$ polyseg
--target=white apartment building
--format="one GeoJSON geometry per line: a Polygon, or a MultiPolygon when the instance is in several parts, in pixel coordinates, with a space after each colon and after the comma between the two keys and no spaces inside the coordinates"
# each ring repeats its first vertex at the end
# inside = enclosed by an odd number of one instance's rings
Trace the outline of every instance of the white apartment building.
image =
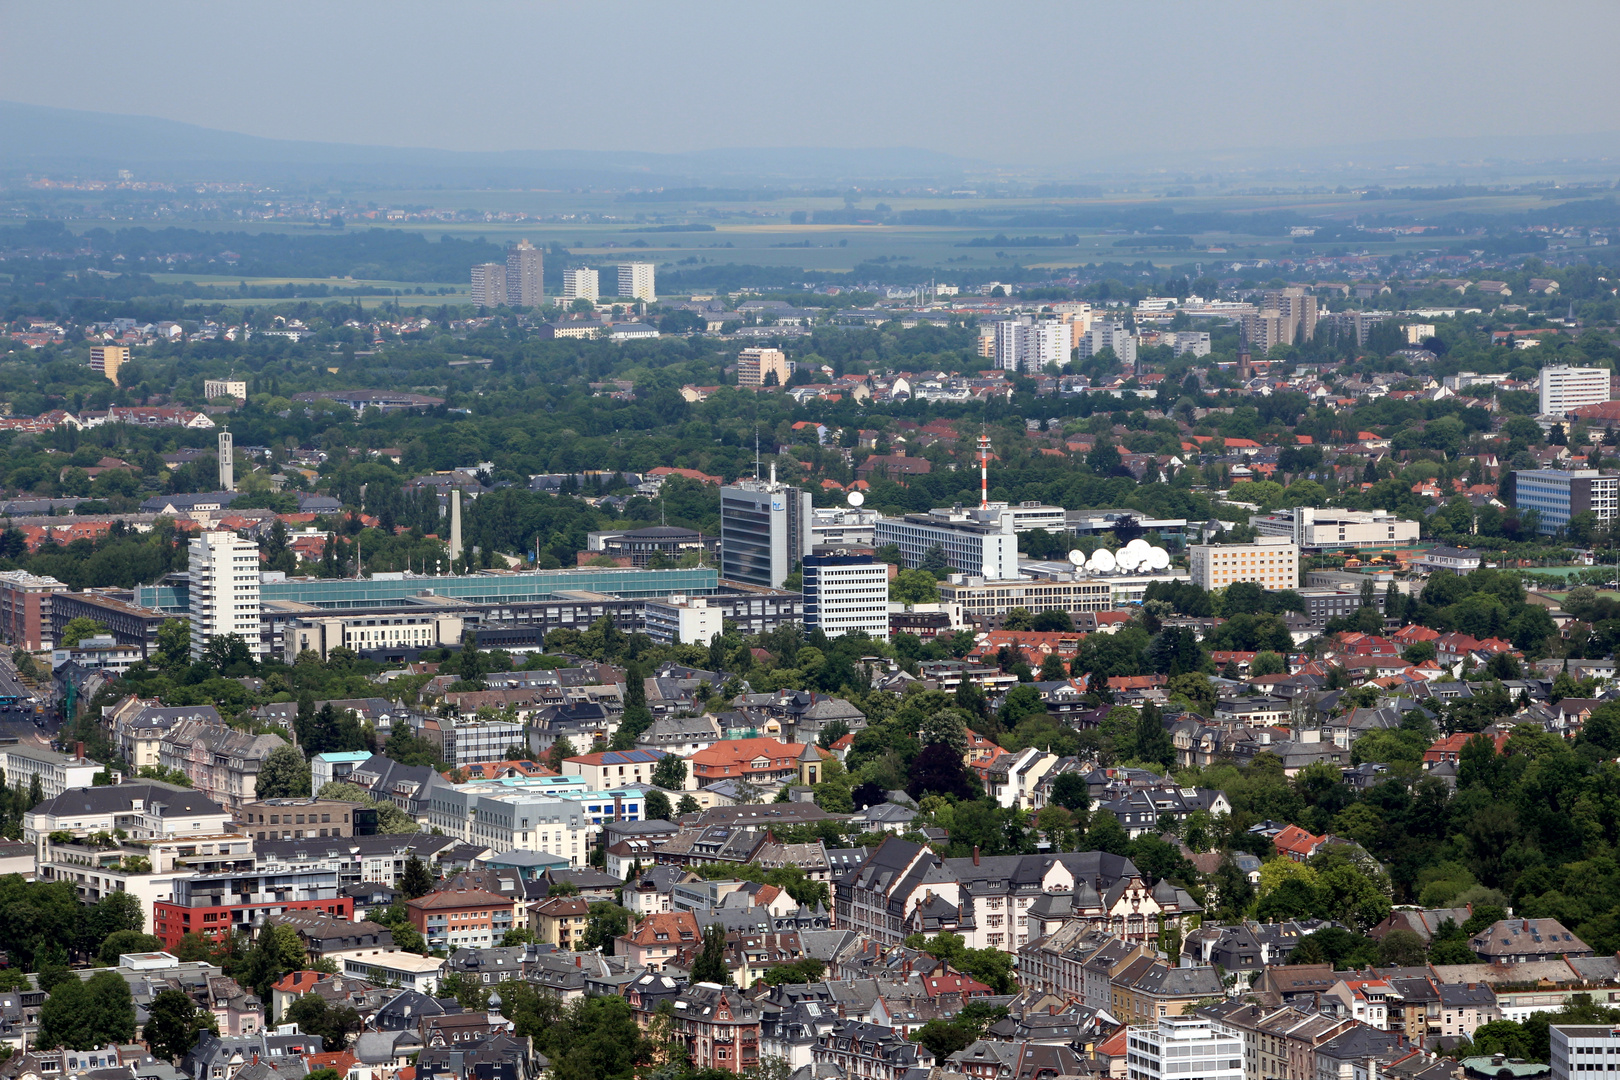
{"type": "Polygon", "coordinates": [[[1244,1080],[1244,1053],[1242,1033],[1201,1017],[1183,1015],[1159,1018],[1157,1026],[1131,1026],[1128,1030],[1128,1080],[1182,1080],[1190,1076],[1203,1080],[1244,1080]]]}
{"type": "Polygon", "coordinates": [[[1250,524],[1263,536],[1289,536],[1301,549],[1316,550],[1386,546],[1416,542],[1421,528],[1417,522],[1398,518],[1381,509],[1368,512],[1302,507],[1250,516],[1250,524]]]}
{"type": "MultiPolygon", "coordinates": [[[[456,785],[434,785],[427,805],[427,825],[464,842],[486,846],[498,854],[517,849],[542,852],[569,859],[572,866],[584,866],[588,858],[588,843],[596,829],[589,817],[615,813],[614,799],[599,792],[578,793],[596,798],[589,802],[584,798],[563,798],[560,794],[484,783],[456,785]]],[[[634,815],[622,799],[616,808],[621,817],[639,819],[640,801],[634,803],[634,815]]]]}
{"type": "Polygon", "coordinates": [[[803,617],[806,627],[821,629],[829,638],[861,631],[878,640],[888,640],[888,564],[869,557],[840,553],[805,556],[802,566],[803,617]]]}
{"type": "Polygon", "coordinates": [[[1545,414],[1565,414],[1581,407],[1611,400],[1611,371],[1606,368],[1580,368],[1563,365],[1552,365],[1542,369],[1540,376],[1540,413],[1545,414]]]}
{"type": "Polygon", "coordinates": [[[1175,356],[1179,357],[1190,354],[1195,357],[1208,356],[1211,350],[1211,340],[1210,333],[1206,331],[1168,331],[1160,335],[1160,343],[1170,345],[1175,356]]]}
{"type": "Polygon", "coordinates": [[[874,527],[875,546],[897,545],[907,568],[918,568],[933,547],[942,548],[948,566],[961,573],[990,580],[1010,580],[1019,577],[1017,543],[1012,517],[994,509],[935,509],[926,514],[908,514],[901,518],[880,517],[874,527]]]}
{"type": "Polygon", "coordinates": [[[35,777],[39,778],[42,794],[47,800],[56,798],[69,789],[93,787],[95,775],[107,769],[101,764],[83,757],[71,757],[35,746],[20,743],[5,748],[0,754],[0,763],[4,766],[6,784],[28,791],[35,777]]]}
{"type": "Polygon", "coordinates": [[[247,396],[248,384],[243,380],[217,380],[209,379],[204,382],[205,399],[234,398],[245,400],[247,396]]]}
{"type": "Polygon", "coordinates": [[[1267,590],[1291,590],[1298,587],[1299,548],[1290,537],[1262,536],[1252,544],[1196,545],[1188,547],[1191,582],[1206,590],[1219,589],[1238,581],[1255,582],[1267,590]]]}
{"type": "Polygon", "coordinates": [[[1096,355],[1106,348],[1111,348],[1121,363],[1128,367],[1134,366],[1137,359],[1137,338],[1122,322],[1096,321],[1092,325],[1087,336],[1082,339],[1078,347],[1080,358],[1088,358],[1096,355]]]}
{"type": "Polygon", "coordinates": [[[634,262],[619,265],[617,269],[618,285],[618,297],[651,303],[657,300],[655,289],[655,264],[650,262],[634,262]]]}
{"type": "Polygon", "coordinates": [[[235,634],[241,637],[257,660],[263,653],[260,631],[260,564],[258,544],[227,531],[212,531],[190,540],[188,574],[192,659],[200,659],[208,643],[216,636],[235,634]]]}
{"type": "Polygon", "coordinates": [[[990,768],[988,793],[1004,808],[1017,807],[1031,809],[1030,797],[1039,782],[1062,758],[1033,746],[1001,758],[990,768]]]}
{"type": "Polygon", "coordinates": [[[564,270],[562,299],[566,301],[585,299],[594,302],[600,298],[598,270],[582,267],[568,269],[564,270]]]}
{"type": "Polygon", "coordinates": [[[997,368],[1033,374],[1039,373],[1047,363],[1066,364],[1070,358],[1072,334],[1069,324],[1058,320],[1035,320],[1027,315],[1019,319],[995,323],[994,356],[997,368]]]}

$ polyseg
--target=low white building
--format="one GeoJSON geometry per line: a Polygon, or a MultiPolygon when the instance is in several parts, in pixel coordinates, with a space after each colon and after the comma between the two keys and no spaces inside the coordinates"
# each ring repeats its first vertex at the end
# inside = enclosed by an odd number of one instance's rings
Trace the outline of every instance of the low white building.
{"type": "Polygon", "coordinates": [[[1285,537],[1304,550],[1323,550],[1391,546],[1416,542],[1420,534],[1419,522],[1398,518],[1384,510],[1362,511],[1300,507],[1251,516],[1250,523],[1262,537],[1285,537]]]}
{"type": "Polygon", "coordinates": [[[1186,1080],[1189,1076],[1202,1080],[1244,1080],[1242,1033],[1204,1018],[1186,1015],[1160,1018],[1156,1026],[1133,1026],[1128,1029],[1128,1080],[1186,1080]]]}
{"type": "Polygon", "coordinates": [[[432,996],[439,987],[447,961],[443,958],[429,957],[407,952],[396,952],[363,957],[346,957],[343,964],[344,974],[378,985],[393,985],[432,996]]]}
{"type": "Polygon", "coordinates": [[[722,608],[710,606],[706,598],[674,594],[662,600],[647,600],[644,606],[645,631],[650,639],[657,644],[669,645],[674,643],[708,645],[715,637],[724,633],[722,608]]]}
{"type": "Polygon", "coordinates": [[[70,661],[90,670],[105,670],[122,674],[143,658],[141,649],[137,646],[119,644],[112,635],[99,635],[82,639],[76,646],[57,648],[52,651],[52,670],[70,661]]]}
{"type": "Polygon", "coordinates": [[[95,775],[106,770],[104,765],[84,757],[81,749],[72,757],[34,746],[19,744],[5,748],[0,757],[7,784],[28,791],[34,779],[38,778],[43,796],[46,800],[54,799],[70,789],[93,787],[95,775]]]}
{"type": "Polygon", "coordinates": [[[1002,807],[1030,807],[1030,798],[1037,784],[1060,760],[1059,756],[1031,747],[1009,755],[1005,755],[990,768],[989,793],[1002,807]]]}

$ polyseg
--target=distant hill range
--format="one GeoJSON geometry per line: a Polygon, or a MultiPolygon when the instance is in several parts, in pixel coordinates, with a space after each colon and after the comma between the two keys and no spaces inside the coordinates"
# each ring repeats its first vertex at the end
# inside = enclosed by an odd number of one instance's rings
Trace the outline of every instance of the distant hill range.
{"type": "Polygon", "coordinates": [[[114,178],[118,169],[128,169],[141,180],[386,183],[390,186],[661,187],[704,185],[779,187],[904,178],[946,181],[987,168],[984,164],[921,149],[834,149],[800,148],[720,149],[677,154],[567,150],[545,151],[469,152],[280,140],[210,129],[166,119],[80,111],[0,101],[0,177],[10,179],[29,174],[114,178]]]}
{"type": "MultiPolygon", "coordinates": [[[[835,187],[864,182],[917,183],[940,187],[1001,188],[1016,177],[1036,184],[1099,180],[1133,174],[1164,181],[1166,169],[1188,181],[1198,173],[1339,183],[1480,184],[1547,176],[1591,180],[1620,173],[1620,132],[1408,139],[1352,144],[1255,147],[1240,145],[1254,134],[1234,130],[1232,145],[1202,149],[1077,140],[1073,160],[986,162],[922,149],[742,148],[673,153],[573,150],[470,152],[270,139],[155,118],[82,111],[0,101],[0,182],[28,175],[112,179],[124,168],[141,180],[382,185],[392,188],[481,187],[725,189],[724,193],[675,190],[676,198],[767,198],[786,189],[835,187]]],[[[1052,190],[1051,196],[1093,194],[1052,190]]]]}

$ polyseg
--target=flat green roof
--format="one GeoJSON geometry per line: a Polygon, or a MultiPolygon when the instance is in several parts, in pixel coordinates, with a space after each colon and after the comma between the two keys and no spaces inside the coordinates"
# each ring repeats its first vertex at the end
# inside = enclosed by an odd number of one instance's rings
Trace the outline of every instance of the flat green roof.
{"type": "MultiPolygon", "coordinates": [[[[590,567],[493,575],[417,576],[401,579],[318,579],[269,582],[261,584],[261,602],[290,601],[325,609],[366,608],[407,600],[425,592],[442,597],[486,603],[504,603],[543,600],[565,592],[607,594],[626,599],[645,599],[676,593],[711,595],[718,589],[718,571],[711,567],[664,569],[590,567]]],[[[185,590],[167,585],[138,587],[137,604],[169,610],[185,610],[185,590]]]]}

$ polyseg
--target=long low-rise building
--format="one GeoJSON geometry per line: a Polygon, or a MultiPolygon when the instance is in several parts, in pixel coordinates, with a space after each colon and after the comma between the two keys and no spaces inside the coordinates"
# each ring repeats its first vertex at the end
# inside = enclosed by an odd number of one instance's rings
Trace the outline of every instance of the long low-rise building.
{"type": "Polygon", "coordinates": [[[910,568],[920,567],[935,549],[942,553],[946,565],[963,573],[996,580],[1014,579],[1018,576],[1017,538],[1012,517],[994,509],[937,509],[925,514],[909,514],[900,518],[880,517],[874,527],[874,542],[877,547],[896,546],[905,565],[910,568]]]}
{"type": "Polygon", "coordinates": [[[142,608],[107,591],[87,590],[83,592],[58,591],[51,595],[49,617],[53,640],[59,640],[63,630],[73,619],[86,618],[101,623],[119,644],[139,648],[143,658],[149,657],[156,651],[158,630],[165,621],[173,616],[159,611],[142,608]]]}
{"type": "Polygon", "coordinates": [[[1515,471],[1514,504],[1520,511],[1536,510],[1538,517],[1538,529],[1541,534],[1550,535],[1567,526],[1574,516],[1590,512],[1599,523],[1614,520],[1620,507],[1620,475],[1605,474],[1595,470],[1570,470],[1543,469],[1515,471]]]}
{"type": "Polygon", "coordinates": [[[0,765],[4,766],[5,782],[26,792],[37,777],[44,799],[54,799],[70,789],[92,787],[96,774],[106,770],[106,766],[84,757],[81,743],[72,757],[36,746],[20,743],[5,748],[0,754],[0,765]]]}
{"type": "Polygon", "coordinates": [[[1406,545],[1418,540],[1421,530],[1418,522],[1398,518],[1384,510],[1362,511],[1302,507],[1251,516],[1250,523],[1261,536],[1290,538],[1302,550],[1322,551],[1326,550],[1406,545]]]}
{"type": "Polygon", "coordinates": [[[326,658],[334,647],[344,646],[370,658],[397,662],[408,659],[423,649],[459,646],[466,630],[477,632],[481,648],[502,648],[512,652],[540,652],[546,635],[557,629],[585,630],[606,616],[624,633],[645,633],[667,644],[677,632],[683,642],[706,641],[728,621],[735,623],[739,632],[748,635],[772,632],[784,624],[802,622],[802,600],[799,593],[727,582],[698,595],[679,592],[657,597],[630,597],[585,590],[567,590],[549,598],[498,603],[477,603],[434,595],[381,606],[334,611],[299,602],[275,601],[264,603],[260,623],[261,642],[267,653],[285,657],[289,663],[306,649],[326,658]]]}
{"type": "Polygon", "coordinates": [[[952,575],[951,579],[938,585],[942,602],[960,604],[964,616],[987,618],[1003,614],[1015,608],[1023,608],[1035,613],[1051,610],[1070,612],[1093,612],[1111,610],[1114,606],[1112,585],[1106,580],[1086,578],[1064,581],[1020,577],[1009,580],[988,580],[977,576],[952,575]]]}
{"type": "Polygon", "coordinates": [[[482,782],[462,785],[434,784],[427,801],[425,822],[449,836],[485,847],[498,854],[517,849],[543,852],[570,860],[570,865],[581,866],[587,861],[591,841],[604,824],[616,821],[643,821],[645,790],[635,787],[598,791],[527,784],[527,778],[513,778],[504,782],[482,782]]]}
{"type": "Polygon", "coordinates": [[[437,869],[452,850],[460,846],[459,839],[428,833],[256,841],[253,852],[254,868],[270,875],[314,870],[335,872],[340,889],[364,882],[397,887],[409,860],[415,856],[432,869],[437,869]]]}

